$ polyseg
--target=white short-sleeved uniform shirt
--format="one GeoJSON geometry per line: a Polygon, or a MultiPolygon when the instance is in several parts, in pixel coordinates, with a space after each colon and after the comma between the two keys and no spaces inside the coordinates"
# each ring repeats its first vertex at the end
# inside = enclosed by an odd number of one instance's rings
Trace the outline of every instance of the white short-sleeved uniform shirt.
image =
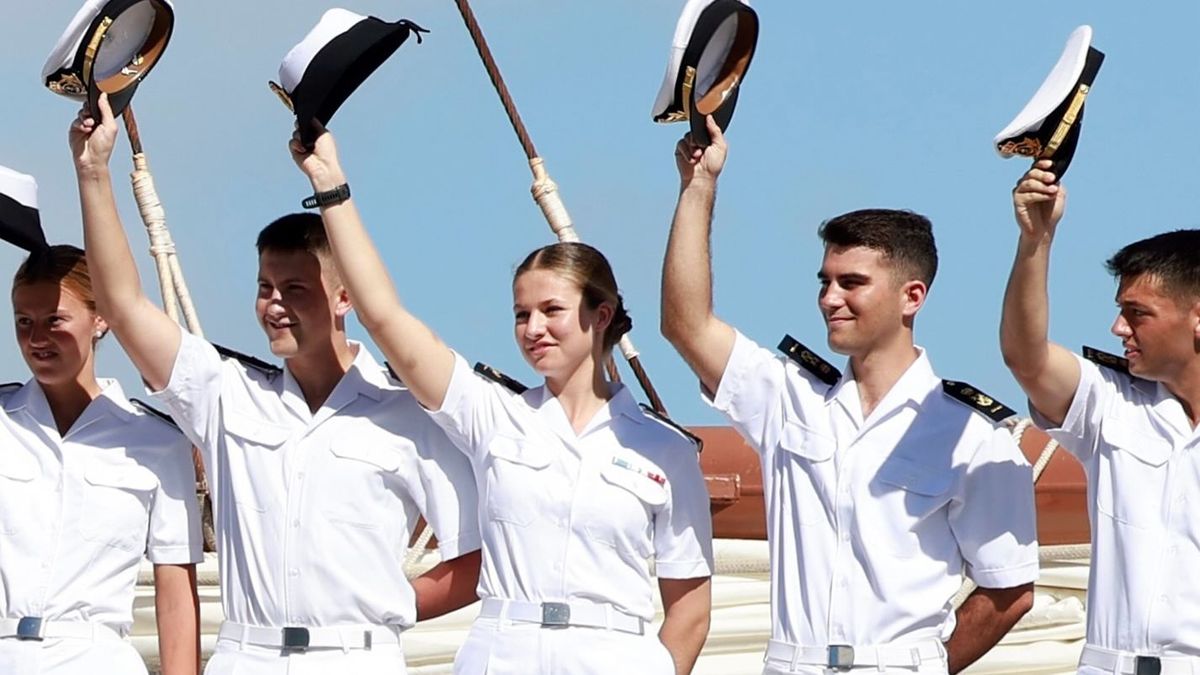
{"type": "Polygon", "coordinates": [[[0,392],[0,615],[4,618],[40,617],[44,619],[102,623],[122,635],[129,634],[139,565],[144,556],[156,564],[191,564],[202,560],[202,541],[191,443],[172,425],[131,405],[115,380],[99,380],[103,393],[91,402],[63,437],[59,433],[44,393],[35,380],[0,392]]]}
{"type": "Polygon", "coordinates": [[[924,350],[865,420],[852,372],[831,386],[791,361],[762,348],[739,333],[712,403],[761,454],[771,562],[772,639],[815,648],[832,644],[872,645],[948,638],[955,626],[951,601],[965,575],[985,588],[1010,588],[1035,581],[1039,575],[1031,468],[1007,431],[984,416],[945,394],[924,350]]]}
{"type": "Polygon", "coordinates": [[[1098,366],[1079,357],[1081,380],[1063,424],[1057,429],[1035,410],[1033,419],[1083,464],[1086,473],[1092,540],[1092,557],[1088,589],[1087,642],[1104,648],[1137,653],[1200,656],[1200,584],[1196,580],[1200,565],[1200,435],[1192,426],[1181,404],[1162,384],[1136,378],[1118,370],[1098,366]]]}
{"type": "Polygon", "coordinates": [[[296,381],[287,369],[273,371],[251,368],[234,359],[223,360],[211,344],[184,333],[168,386],[157,394],[202,451],[212,492],[222,586],[222,602],[226,620],[258,626],[326,626],[360,624],[412,626],[416,621],[415,595],[401,568],[407,544],[419,513],[435,529],[443,559],[452,559],[479,548],[475,489],[469,465],[406,390],[393,381],[360,343],[350,343],[357,357],[317,413],[311,413],[296,381]]]}
{"type": "Polygon", "coordinates": [[[654,615],[652,582],[648,562],[654,560],[657,577],[686,579],[710,576],[713,570],[709,501],[694,442],[675,429],[642,411],[626,388],[615,384],[612,398],[577,436],[557,399],[543,385],[519,395],[477,374],[456,354],[453,375],[441,409],[431,415],[471,458],[480,494],[479,515],[484,541],[480,596],[532,602],[571,601],[612,604],[621,611],[650,621],[654,615]]]}

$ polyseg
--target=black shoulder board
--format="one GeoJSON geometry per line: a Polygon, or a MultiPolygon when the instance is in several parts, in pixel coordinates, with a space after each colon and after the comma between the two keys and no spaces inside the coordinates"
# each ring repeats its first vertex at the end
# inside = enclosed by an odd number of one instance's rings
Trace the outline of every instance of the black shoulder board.
{"type": "Polygon", "coordinates": [[[943,380],[943,390],[945,394],[983,414],[994,422],[1001,422],[1017,414],[1015,410],[1012,409],[966,383],[947,380],[943,380]]]}
{"type": "Polygon", "coordinates": [[[213,346],[221,357],[227,359],[233,359],[238,361],[244,365],[269,375],[275,375],[282,372],[282,368],[274,364],[262,360],[230,349],[214,343],[213,346]]]}
{"type": "Polygon", "coordinates": [[[703,440],[688,430],[665,415],[660,413],[644,403],[639,405],[644,412],[666,425],[672,428],[697,445],[697,452],[703,451],[703,440]]]}
{"type": "Polygon", "coordinates": [[[837,368],[814,353],[789,335],[785,335],[778,347],[778,349],[799,365],[813,374],[821,381],[831,386],[836,384],[841,379],[841,373],[837,368]]]}
{"type": "Polygon", "coordinates": [[[143,412],[148,414],[164,422],[177,429],[179,429],[178,425],[171,416],[165,413],[136,398],[131,398],[130,401],[134,406],[143,412]]]}
{"type": "Polygon", "coordinates": [[[1127,359],[1087,346],[1083,346],[1082,350],[1084,358],[1093,362],[1099,365],[1124,374],[1129,375],[1129,363],[1127,359]]]}
{"type": "Polygon", "coordinates": [[[513,378],[508,376],[496,369],[481,362],[477,362],[474,367],[475,372],[491,380],[500,384],[518,395],[522,394],[528,390],[528,387],[513,378]]]}

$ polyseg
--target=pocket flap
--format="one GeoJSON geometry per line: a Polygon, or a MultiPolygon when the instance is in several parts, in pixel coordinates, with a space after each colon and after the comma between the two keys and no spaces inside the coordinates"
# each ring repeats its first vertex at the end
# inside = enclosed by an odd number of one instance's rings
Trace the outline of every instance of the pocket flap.
{"type": "Polygon", "coordinates": [[[936,496],[945,493],[951,486],[955,475],[952,471],[932,469],[910,459],[894,456],[888,458],[880,468],[877,476],[880,481],[923,496],[936,496]]]}
{"type": "Polygon", "coordinates": [[[1161,438],[1157,432],[1130,425],[1114,419],[1107,419],[1101,426],[1101,436],[1106,444],[1131,455],[1147,465],[1160,466],[1168,461],[1172,452],[1172,445],[1161,438]]]}
{"type": "Polygon", "coordinates": [[[337,457],[365,462],[388,472],[396,472],[400,466],[400,458],[397,452],[385,443],[377,443],[368,438],[357,437],[359,438],[342,438],[334,442],[331,447],[331,452],[337,457]]]}
{"type": "Polygon", "coordinates": [[[33,480],[37,475],[37,466],[33,458],[25,454],[23,450],[19,450],[18,453],[7,453],[13,455],[3,457],[0,461],[0,476],[19,481],[26,482],[33,480]]]}
{"type": "Polygon", "coordinates": [[[532,468],[541,469],[550,465],[550,453],[541,445],[527,439],[519,439],[507,436],[497,435],[488,443],[488,452],[493,457],[532,468]]]}
{"type": "Polygon", "coordinates": [[[258,445],[275,448],[283,444],[291,436],[291,432],[288,428],[270,423],[258,418],[232,410],[225,410],[224,415],[225,432],[258,445]]]}
{"type": "Polygon", "coordinates": [[[808,427],[798,423],[787,421],[780,437],[780,447],[787,452],[815,462],[822,462],[831,459],[836,451],[836,440],[830,436],[822,434],[808,427]]]}
{"type": "Polygon", "coordinates": [[[97,465],[88,468],[84,477],[89,484],[97,486],[111,487],[140,492],[147,492],[156,488],[159,483],[157,476],[149,470],[140,466],[123,466],[97,465]]]}
{"type": "Polygon", "coordinates": [[[667,499],[667,492],[665,486],[656,481],[651,475],[662,475],[654,469],[648,468],[642,468],[632,465],[628,467],[615,464],[611,464],[601,471],[601,476],[606,482],[629,491],[645,503],[655,506],[664,505],[667,499]]]}

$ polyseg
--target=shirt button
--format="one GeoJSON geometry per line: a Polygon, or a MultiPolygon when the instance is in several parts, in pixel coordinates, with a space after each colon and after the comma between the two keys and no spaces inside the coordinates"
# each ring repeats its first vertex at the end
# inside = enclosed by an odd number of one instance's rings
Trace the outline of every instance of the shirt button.
{"type": "Polygon", "coordinates": [[[305,476],[305,472],[300,472],[296,475],[298,480],[303,480],[305,476]]]}
{"type": "Polygon", "coordinates": [[[840,580],[839,585],[842,588],[847,588],[849,584],[847,579],[844,578],[840,580]]]}
{"type": "Polygon", "coordinates": [[[300,526],[300,522],[297,518],[296,520],[293,520],[292,525],[294,528],[298,528],[300,526]]]}
{"type": "Polygon", "coordinates": [[[1158,597],[1159,602],[1164,604],[1168,602],[1168,596],[1164,594],[1158,597]]]}
{"type": "Polygon", "coordinates": [[[298,569],[292,568],[294,569],[289,570],[289,575],[293,577],[297,577],[300,573],[298,569]]]}
{"type": "Polygon", "coordinates": [[[842,541],[849,541],[850,539],[850,533],[847,529],[846,531],[841,532],[841,537],[842,541]]]}

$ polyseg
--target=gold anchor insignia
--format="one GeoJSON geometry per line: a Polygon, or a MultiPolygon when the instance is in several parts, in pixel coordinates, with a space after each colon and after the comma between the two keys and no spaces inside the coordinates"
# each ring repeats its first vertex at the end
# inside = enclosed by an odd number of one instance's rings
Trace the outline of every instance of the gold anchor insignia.
{"type": "Polygon", "coordinates": [[[1031,137],[1025,137],[1018,141],[1009,140],[999,148],[999,152],[1006,156],[1018,155],[1028,157],[1035,157],[1041,154],[1043,147],[1041,143],[1037,138],[1031,137]]]}
{"type": "Polygon", "coordinates": [[[73,73],[62,73],[58,78],[47,83],[48,88],[53,92],[57,94],[69,96],[80,96],[86,94],[86,89],[78,76],[73,73]]]}
{"type": "Polygon", "coordinates": [[[270,88],[291,112],[295,113],[295,110],[293,102],[290,96],[283,87],[273,81],[269,81],[269,86],[270,88]]]}

